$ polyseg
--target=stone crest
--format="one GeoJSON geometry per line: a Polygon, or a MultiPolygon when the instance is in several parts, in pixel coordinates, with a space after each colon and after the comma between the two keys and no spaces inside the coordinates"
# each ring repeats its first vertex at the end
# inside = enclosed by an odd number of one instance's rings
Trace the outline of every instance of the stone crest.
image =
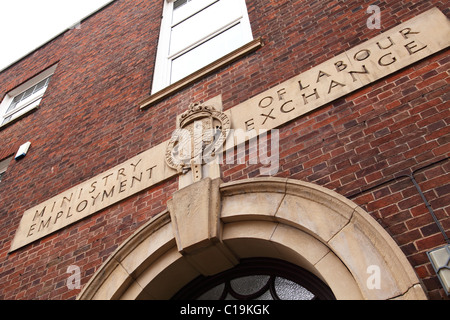
{"type": "Polygon", "coordinates": [[[183,113],[179,118],[177,127],[168,143],[165,156],[166,164],[180,173],[185,173],[190,170],[196,168],[214,159],[217,154],[221,151],[226,140],[231,125],[230,120],[227,115],[211,106],[197,103],[189,105],[188,110],[183,113]]]}

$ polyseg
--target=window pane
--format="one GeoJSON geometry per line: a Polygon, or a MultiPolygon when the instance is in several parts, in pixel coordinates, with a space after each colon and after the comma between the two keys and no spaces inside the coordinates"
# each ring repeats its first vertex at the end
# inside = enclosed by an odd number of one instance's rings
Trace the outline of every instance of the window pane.
{"type": "Polygon", "coordinates": [[[175,10],[184,5],[189,1],[191,0],[176,0],[174,3],[174,10],[175,10]]]}
{"type": "Polygon", "coordinates": [[[222,0],[212,5],[172,28],[170,51],[169,55],[172,55],[193,45],[224,28],[236,21],[242,16],[241,11],[241,7],[231,0],[222,0]]]}
{"type": "Polygon", "coordinates": [[[235,292],[241,295],[249,295],[257,292],[263,288],[268,282],[270,277],[267,275],[256,275],[252,276],[243,277],[231,280],[231,286],[235,292]]]}
{"type": "Polygon", "coordinates": [[[253,39],[245,0],[166,0],[164,9],[152,88],[152,94],[157,92],[235,50],[241,47],[253,39]]]}
{"type": "Polygon", "coordinates": [[[172,61],[171,83],[173,83],[216,60],[245,44],[241,24],[236,25],[204,43],[198,46],[172,61]]]}
{"type": "Polygon", "coordinates": [[[23,100],[31,96],[33,92],[34,88],[34,86],[25,91],[24,95],[22,100],[23,100]]]}
{"type": "Polygon", "coordinates": [[[275,280],[275,284],[276,292],[278,296],[281,300],[310,300],[314,298],[314,294],[309,291],[303,287],[296,283],[281,277],[277,277],[275,280]]]}
{"type": "Polygon", "coordinates": [[[19,103],[22,99],[23,95],[23,93],[20,94],[15,97],[14,98],[12,104],[16,103],[15,104],[19,103]]]}
{"type": "Polygon", "coordinates": [[[225,286],[225,284],[223,283],[211,289],[200,296],[199,295],[198,300],[218,300],[221,296],[224,290],[225,286]]]}
{"type": "Polygon", "coordinates": [[[8,112],[14,109],[17,105],[22,99],[23,95],[23,93],[20,94],[14,98],[12,102],[7,110],[7,112],[8,112]]]}
{"type": "MultiPolygon", "coordinates": [[[[180,22],[198,12],[211,4],[220,0],[178,0],[174,2],[174,6],[172,18],[172,25],[175,25],[180,22]]],[[[225,1],[231,1],[227,0],[225,1]]]]}
{"type": "Polygon", "coordinates": [[[40,82],[36,85],[35,85],[34,89],[33,94],[38,92],[43,89],[47,87],[49,78],[48,78],[46,79],[45,79],[40,82]]]}

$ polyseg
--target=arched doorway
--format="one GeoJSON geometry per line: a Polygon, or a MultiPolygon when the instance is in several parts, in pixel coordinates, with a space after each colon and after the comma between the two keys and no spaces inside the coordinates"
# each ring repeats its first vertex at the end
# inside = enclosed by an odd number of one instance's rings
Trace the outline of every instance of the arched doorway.
{"type": "Polygon", "coordinates": [[[257,178],[227,183],[217,180],[205,179],[176,192],[166,211],[155,217],[134,234],[110,257],[85,286],[78,299],[171,299],[192,281],[200,277],[212,277],[231,270],[247,259],[259,258],[276,259],[298,267],[312,275],[329,288],[336,299],[426,299],[425,294],[411,266],[391,237],[364,211],[351,201],[334,192],[319,186],[290,179],[272,178],[257,178]]]}

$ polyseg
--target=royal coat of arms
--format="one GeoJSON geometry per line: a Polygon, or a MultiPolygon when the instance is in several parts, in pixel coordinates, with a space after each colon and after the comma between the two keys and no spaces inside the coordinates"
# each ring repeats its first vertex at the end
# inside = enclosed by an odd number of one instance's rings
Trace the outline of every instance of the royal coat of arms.
{"type": "Polygon", "coordinates": [[[177,128],[173,133],[166,150],[165,160],[168,166],[176,170],[180,173],[184,173],[192,169],[193,166],[198,166],[210,162],[221,152],[230,128],[230,120],[226,114],[217,110],[211,106],[196,103],[189,106],[189,109],[180,116],[177,128]]]}

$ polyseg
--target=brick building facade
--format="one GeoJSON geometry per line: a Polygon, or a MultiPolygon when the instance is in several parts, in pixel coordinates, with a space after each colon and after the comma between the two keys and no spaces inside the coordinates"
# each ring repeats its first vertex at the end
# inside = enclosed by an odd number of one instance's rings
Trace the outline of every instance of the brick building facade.
{"type": "MultiPolygon", "coordinates": [[[[116,0],[82,21],[79,28],[67,30],[19,61],[0,72],[0,98],[52,66],[56,67],[39,106],[0,127],[0,161],[13,157],[21,145],[29,141],[31,145],[25,158],[10,161],[0,183],[0,299],[74,299],[99,277],[98,272],[133,235],[171,206],[176,207],[174,194],[179,190],[180,175],[174,174],[62,228],[11,251],[11,247],[25,211],[85,182],[170,139],[176,127],[177,119],[193,103],[220,100],[220,106],[225,112],[272,88],[434,8],[449,18],[449,2],[440,0],[388,1],[286,1],[245,0],[252,34],[261,44],[251,50],[171,91],[151,104],[141,108],[152,91],[164,1],[142,1],[116,0]],[[370,14],[365,10],[374,3],[381,9],[381,29],[370,29],[367,24],[370,14]],[[81,273],[81,288],[68,288],[68,266],[78,266],[81,273]]],[[[440,50],[345,94],[299,116],[290,118],[277,127],[279,135],[279,166],[276,173],[263,181],[287,179],[309,183],[344,197],[366,212],[391,238],[407,260],[428,299],[448,299],[427,256],[428,251],[445,245],[450,227],[449,145],[449,50],[444,46],[440,50]]],[[[226,185],[263,178],[259,170],[263,165],[246,162],[220,164],[220,179],[226,185]]],[[[421,48],[418,44],[409,46],[412,53],[421,48]]],[[[399,298],[408,296],[404,293],[384,298],[399,298]]],[[[328,89],[338,90],[339,81],[328,89]]],[[[187,282],[173,286],[180,290],[187,282]]],[[[270,108],[259,108],[267,115],[270,108]]],[[[325,70],[317,79],[328,76],[325,70]]],[[[259,100],[265,107],[270,101],[259,100]]],[[[221,223],[236,222],[232,218],[221,223]]]]}

